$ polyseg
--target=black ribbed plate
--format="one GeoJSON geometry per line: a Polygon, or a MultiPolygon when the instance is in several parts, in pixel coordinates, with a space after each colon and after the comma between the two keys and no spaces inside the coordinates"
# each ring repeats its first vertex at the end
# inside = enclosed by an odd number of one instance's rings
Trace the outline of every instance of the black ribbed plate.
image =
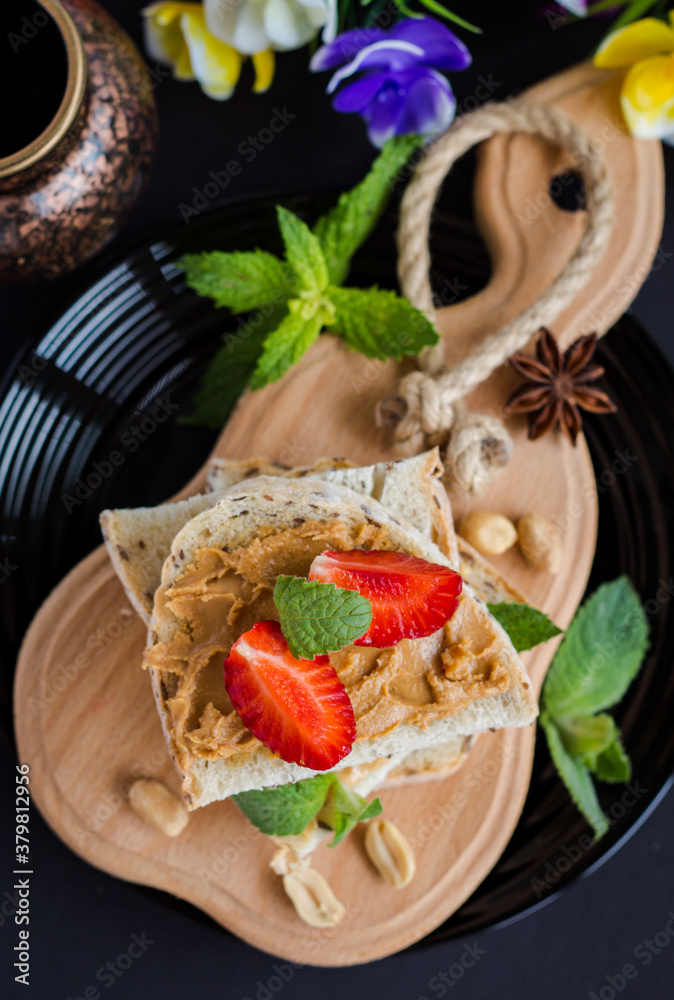
{"type": "MultiPolygon", "coordinates": [[[[5,552],[2,612],[2,707],[5,727],[10,728],[11,678],[20,639],[41,601],[75,563],[100,542],[97,518],[101,508],[159,503],[181,488],[208,456],[217,435],[178,426],[173,417],[187,411],[204,366],[227,330],[235,329],[236,321],[187,290],[175,259],[188,250],[278,247],[273,201],[242,204],[215,212],[198,223],[140,247],[108,270],[62,313],[5,386],[0,407],[0,494],[5,552]]],[[[529,795],[513,838],[493,871],[461,909],[416,948],[474,931],[515,917],[547,901],[574,876],[591,871],[623,843],[668,787],[674,761],[674,673],[671,669],[674,630],[669,591],[673,547],[667,530],[674,498],[674,376],[654,344],[632,318],[624,317],[599,348],[609,391],[619,407],[616,415],[586,421],[587,436],[598,478],[600,518],[598,546],[589,589],[626,572],[646,603],[652,631],[652,647],[645,666],[616,715],[635,769],[631,787],[600,785],[600,800],[611,818],[611,830],[601,842],[590,846],[588,829],[553,771],[543,739],[538,741],[529,795]]],[[[472,295],[488,277],[488,260],[471,224],[439,213],[434,223],[433,254],[436,283],[456,276],[472,295]]],[[[390,287],[394,282],[395,262],[391,214],[356,259],[351,281],[390,287]]],[[[297,197],[283,200],[312,218],[325,206],[324,199],[297,197]]]]}

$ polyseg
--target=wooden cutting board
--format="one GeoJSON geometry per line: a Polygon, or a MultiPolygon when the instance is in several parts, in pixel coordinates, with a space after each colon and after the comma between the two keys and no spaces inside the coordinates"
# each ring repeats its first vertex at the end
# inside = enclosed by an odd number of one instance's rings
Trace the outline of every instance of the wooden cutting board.
{"type": "MultiPolygon", "coordinates": [[[[184,834],[171,841],[148,827],[129,809],[125,793],[134,777],[152,775],[178,790],[178,780],[163,740],[147,676],[138,668],[146,632],[134,615],[101,547],[79,564],[54,591],[35,617],[19,657],[15,694],[16,729],[20,759],[30,764],[33,800],[56,833],[86,860],[116,876],[167,890],[192,902],[249,943],[283,958],[315,965],[351,965],[386,956],[416,941],[441,923],[474,891],[502,853],[517,822],[528,787],[536,728],[505,730],[480,737],[461,770],[447,779],[383,790],[384,815],[398,824],[414,846],[419,867],[413,882],[401,892],[386,887],[366,860],[359,828],[336,851],[321,846],[314,860],[348,910],[345,920],[331,931],[314,930],[300,922],[268,864],[274,849],[228,801],[195,811],[184,834]]],[[[494,265],[487,289],[470,300],[441,309],[439,322],[451,360],[456,360],[471,340],[513,318],[553,280],[578,243],[584,224],[583,213],[565,213],[546,195],[550,179],[568,166],[565,157],[531,137],[492,138],[481,150],[475,188],[477,216],[494,265]]],[[[372,422],[375,403],[392,392],[402,367],[369,361],[324,335],[297,367],[276,384],[242,399],[213,453],[228,458],[262,455],[301,465],[321,455],[346,456],[359,463],[392,458],[391,439],[372,422]]],[[[611,245],[593,280],[561,318],[555,330],[564,344],[590,329],[606,330],[631,301],[648,271],[660,236],[663,207],[663,171],[659,144],[631,140],[620,123],[615,78],[583,64],[532,89],[527,98],[560,106],[604,147],[615,189],[616,223],[611,245]]],[[[534,510],[560,526],[565,556],[562,571],[554,578],[528,567],[516,549],[493,561],[561,626],[567,626],[583,593],[594,554],[597,508],[593,468],[583,439],[575,449],[555,434],[531,444],[522,420],[509,422],[516,443],[509,466],[479,503],[453,500],[457,516],[470,507],[499,510],[513,518],[534,510]]],[[[504,368],[474,393],[469,406],[499,410],[517,380],[504,368]]],[[[523,656],[539,691],[555,643],[523,656]]],[[[199,491],[205,482],[203,469],[179,496],[199,491]]]]}

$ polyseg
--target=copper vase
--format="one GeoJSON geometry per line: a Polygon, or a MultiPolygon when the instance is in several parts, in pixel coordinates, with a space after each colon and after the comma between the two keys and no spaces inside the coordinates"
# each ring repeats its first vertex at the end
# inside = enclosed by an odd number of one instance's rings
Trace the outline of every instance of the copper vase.
{"type": "Polygon", "coordinates": [[[5,108],[0,150],[0,284],[51,279],[76,268],[100,249],[115,234],[142,189],[152,159],[157,133],[157,116],[151,81],[138,50],[114,20],[92,0],[2,0],[9,56],[3,55],[0,70],[0,100],[5,108]]]}

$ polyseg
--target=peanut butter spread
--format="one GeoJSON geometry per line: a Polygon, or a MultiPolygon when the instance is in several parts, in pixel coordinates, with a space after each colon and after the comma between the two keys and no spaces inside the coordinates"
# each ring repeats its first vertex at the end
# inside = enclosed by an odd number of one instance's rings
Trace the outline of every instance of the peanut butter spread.
{"type": "MultiPolygon", "coordinates": [[[[385,529],[374,523],[352,528],[339,521],[303,521],[278,533],[271,524],[252,544],[229,551],[206,547],[197,549],[172,586],[156,591],[155,612],[175,619],[175,631],[170,641],[161,642],[156,635],[145,653],[144,665],[157,671],[178,765],[184,769],[196,758],[215,760],[255,749],[261,746],[236,715],[225,689],[223,663],[236,639],[261,619],[279,619],[272,592],[278,574],[307,576],[312,560],[325,550],[390,549],[385,529]]],[[[425,726],[432,720],[452,715],[476,700],[507,690],[512,680],[499,649],[499,634],[473,598],[463,595],[454,617],[439,631],[423,639],[405,640],[390,649],[350,646],[330,657],[353,703],[359,741],[375,738],[403,723],[425,726]]]]}

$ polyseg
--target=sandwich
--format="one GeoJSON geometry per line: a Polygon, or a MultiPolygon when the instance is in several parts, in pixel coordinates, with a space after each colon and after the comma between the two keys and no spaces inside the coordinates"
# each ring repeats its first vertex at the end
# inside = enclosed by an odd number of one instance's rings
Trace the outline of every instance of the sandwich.
{"type": "MultiPolygon", "coordinates": [[[[436,449],[413,458],[357,468],[342,460],[322,459],[313,466],[291,469],[262,459],[240,462],[215,459],[209,467],[206,493],[157,507],[102,512],[101,525],[110,557],[133,606],[149,628],[144,657],[165,737],[181,777],[183,798],[190,811],[231,796],[291,785],[328,771],[362,797],[387,784],[443,778],[460,766],[477,734],[490,729],[531,724],[538,708],[522,664],[507,634],[489,611],[486,603],[525,600],[482,556],[455,535],[450,504],[441,481],[442,467],[436,449]],[[240,640],[259,623],[279,620],[273,597],[277,578],[306,578],[326,554],[363,553],[390,553],[436,567],[437,573],[460,575],[460,593],[453,614],[430,633],[384,646],[350,644],[329,654],[329,662],[354,711],[355,735],[347,753],[329,767],[318,770],[267,744],[249,731],[224,685],[223,666],[240,640]]],[[[300,838],[273,837],[278,849],[271,865],[282,874],[304,865],[326,832],[314,821],[300,838]]]]}

